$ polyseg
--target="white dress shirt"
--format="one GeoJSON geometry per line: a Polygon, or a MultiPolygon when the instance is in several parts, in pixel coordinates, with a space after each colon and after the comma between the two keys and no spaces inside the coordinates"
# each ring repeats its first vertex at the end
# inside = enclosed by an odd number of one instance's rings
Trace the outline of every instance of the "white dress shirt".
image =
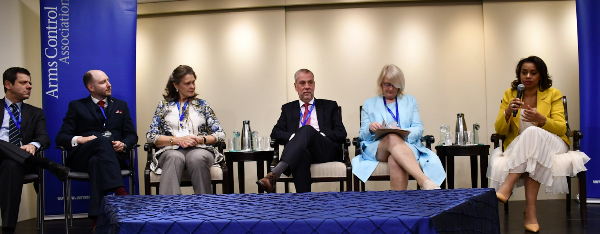
{"type": "MultiPolygon", "coordinates": [[[[4,117],[2,121],[2,124],[0,128],[0,140],[4,141],[9,142],[9,128],[10,116],[7,109],[5,107],[4,109],[4,117]]],[[[18,106],[20,116],[14,116],[17,118],[21,118],[22,112],[21,113],[22,102],[16,103],[17,107],[18,106]]],[[[13,104],[8,98],[4,98],[6,105],[6,106],[11,107],[9,106],[13,104]]],[[[29,144],[35,145],[36,149],[40,147],[42,145],[38,142],[30,142],[29,144]]]]}

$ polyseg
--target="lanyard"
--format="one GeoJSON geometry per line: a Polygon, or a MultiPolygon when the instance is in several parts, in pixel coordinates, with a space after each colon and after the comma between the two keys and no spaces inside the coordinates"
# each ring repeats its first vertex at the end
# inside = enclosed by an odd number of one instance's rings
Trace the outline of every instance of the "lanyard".
{"type": "Polygon", "coordinates": [[[100,109],[103,115],[104,119],[103,128],[105,128],[105,123],[106,125],[107,118],[105,114],[104,108],[99,105],[97,105],[100,109]]]}
{"type": "MultiPolygon", "coordinates": [[[[189,102],[189,99],[188,99],[181,110],[179,117],[179,121],[180,127],[183,127],[182,121],[183,121],[186,108],[189,102]]],[[[178,100],[176,104],[177,104],[178,112],[180,109],[180,104],[178,100]]]]}
{"type": "Polygon", "coordinates": [[[300,109],[300,117],[302,126],[304,126],[307,122],[310,117],[311,114],[315,105],[313,104],[310,109],[308,113],[304,119],[304,121],[302,121],[303,117],[302,111],[300,109]]]}
{"type": "Polygon", "coordinates": [[[17,119],[12,112],[12,111],[4,101],[5,108],[10,116],[13,120],[13,121],[18,129],[21,130],[21,129],[20,125],[22,120],[21,116],[21,112],[19,110],[19,118],[17,119]]]}
{"type": "Polygon", "coordinates": [[[387,104],[384,96],[383,98],[382,96],[384,105],[385,106],[388,112],[389,112],[396,122],[397,123],[399,124],[399,118],[398,105],[398,101],[396,96],[396,115],[394,115],[392,111],[391,111],[388,106],[387,108],[387,104]]]}

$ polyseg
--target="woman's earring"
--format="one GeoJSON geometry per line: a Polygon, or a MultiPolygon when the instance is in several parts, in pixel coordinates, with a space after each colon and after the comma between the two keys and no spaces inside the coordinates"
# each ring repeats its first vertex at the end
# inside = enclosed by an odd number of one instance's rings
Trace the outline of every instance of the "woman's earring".
{"type": "Polygon", "coordinates": [[[176,89],[176,92],[178,92],[178,89],[176,89]]]}

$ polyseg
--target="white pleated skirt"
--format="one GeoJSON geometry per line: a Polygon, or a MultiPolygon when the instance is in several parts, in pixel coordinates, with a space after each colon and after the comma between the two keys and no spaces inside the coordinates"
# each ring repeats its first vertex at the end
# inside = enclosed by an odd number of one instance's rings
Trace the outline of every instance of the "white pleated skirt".
{"type": "MultiPolygon", "coordinates": [[[[523,173],[527,172],[531,178],[546,186],[546,193],[569,193],[566,176],[574,177],[579,172],[587,170],[584,164],[591,160],[586,154],[580,151],[569,151],[568,145],[558,136],[541,128],[532,126],[526,129],[510,143],[506,150],[502,152],[501,147],[494,149],[488,166],[487,176],[490,180],[490,188],[495,188],[497,192],[505,180],[509,173],[523,173]]],[[[524,185],[523,176],[515,183],[515,188],[520,187],[524,185]]]]}

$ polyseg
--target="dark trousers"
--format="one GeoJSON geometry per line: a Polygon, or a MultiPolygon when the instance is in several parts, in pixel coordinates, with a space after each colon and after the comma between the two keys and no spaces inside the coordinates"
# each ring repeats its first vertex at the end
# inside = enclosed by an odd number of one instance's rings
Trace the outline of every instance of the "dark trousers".
{"type": "Polygon", "coordinates": [[[286,144],[281,156],[281,160],[287,163],[289,167],[284,173],[289,176],[291,172],[293,176],[294,184],[297,192],[311,192],[311,175],[310,168],[312,163],[322,163],[336,161],[342,161],[342,148],[340,144],[332,141],[326,137],[322,136],[318,131],[311,126],[305,125],[297,130],[294,137],[286,144]]]}
{"type": "Polygon", "coordinates": [[[124,186],[120,170],[120,163],[116,152],[114,152],[112,144],[108,138],[102,137],[97,138],[77,147],[69,153],[68,165],[73,171],[84,172],[88,172],[90,179],[90,198],[88,216],[91,217],[98,216],[101,202],[107,191],[124,186]]]}
{"type": "Polygon", "coordinates": [[[2,227],[16,228],[21,200],[24,176],[29,173],[35,173],[34,168],[23,165],[23,163],[27,157],[32,155],[16,146],[7,142],[0,140],[0,205],[2,220],[2,227]]]}

